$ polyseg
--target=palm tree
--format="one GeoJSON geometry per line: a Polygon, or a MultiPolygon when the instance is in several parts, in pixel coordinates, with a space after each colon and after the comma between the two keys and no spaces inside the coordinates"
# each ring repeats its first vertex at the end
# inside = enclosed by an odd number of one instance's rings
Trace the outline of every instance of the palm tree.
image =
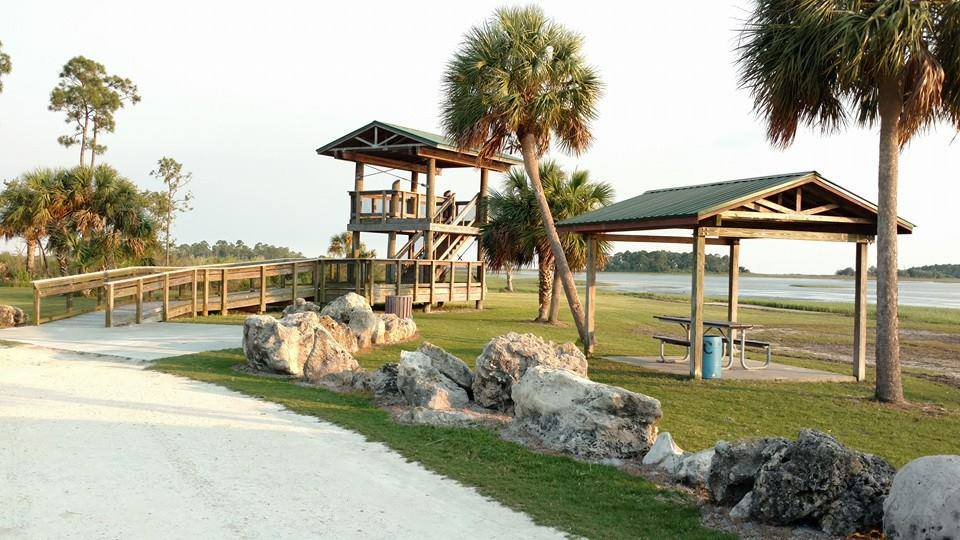
{"type": "Polygon", "coordinates": [[[548,151],[554,137],[561,149],[578,154],[587,148],[592,138],[588,124],[596,115],[595,106],[603,87],[596,72],[586,64],[581,54],[582,37],[549,19],[538,6],[499,8],[488,22],[471,30],[447,67],[444,77],[444,98],[441,115],[444,131],[460,148],[479,148],[480,158],[505,150],[520,150],[542,219],[548,244],[555,259],[573,316],[582,339],[584,335],[584,313],[540,179],[538,163],[541,156],[548,151]]]}
{"type": "MultiPolygon", "coordinates": [[[[352,234],[349,232],[342,232],[342,233],[331,236],[329,242],[327,250],[327,255],[331,257],[335,257],[339,258],[351,256],[352,250],[352,234]]],[[[365,243],[361,242],[358,250],[360,258],[376,258],[376,251],[367,247],[365,243]]]]}
{"type": "MultiPolygon", "coordinates": [[[[594,210],[612,203],[614,199],[614,188],[606,182],[592,182],[588,170],[576,170],[569,176],[565,174],[550,177],[544,184],[544,188],[548,195],[551,210],[556,219],[563,220],[594,210]]],[[[561,238],[565,255],[572,271],[576,272],[583,271],[587,264],[587,242],[585,236],[578,234],[565,234],[561,238]]],[[[557,324],[559,312],[559,271],[554,275],[554,282],[552,287],[548,322],[557,324]]],[[[598,245],[598,266],[602,268],[605,264],[610,248],[609,242],[601,241],[598,245]]]]}
{"type": "Polygon", "coordinates": [[[0,233],[7,240],[21,236],[26,242],[26,270],[31,276],[36,273],[36,253],[46,237],[58,202],[58,195],[55,186],[59,172],[55,169],[43,168],[23,174],[17,179],[7,182],[4,189],[0,194],[0,233]]]}
{"type": "Polygon", "coordinates": [[[877,365],[876,397],[881,401],[896,402],[903,400],[899,355],[897,265],[897,190],[899,153],[914,135],[943,120],[960,129],[960,2],[892,0],[760,0],[744,26],[739,52],[742,85],[752,91],[755,110],[767,121],[767,136],[776,147],[791,145],[800,123],[820,128],[824,132],[837,132],[852,118],[856,124],[869,127],[879,123],[878,211],[877,241],[878,253],[876,361],[877,365]]]}
{"type": "MultiPolygon", "coordinates": [[[[489,267],[494,270],[505,270],[512,267],[530,264],[536,255],[538,266],[539,311],[536,322],[557,322],[560,282],[534,193],[526,176],[522,171],[512,170],[505,177],[502,191],[493,191],[489,197],[490,221],[482,227],[480,240],[486,254],[489,267]]],[[[608,204],[613,201],[613,189],[609,184],[591,181],[587,171],[576,171],[570,176],[554,160],[546,160],[539,163],[539,172],[552,214],[559,219],[565,219],[608,204]]],[[[569,234],[561,237],[564,253],[573,271],[582,271],[586,264],[586,240],[580,235],[569,234]]],[[[603,243],[602,249],[607,250],[607,244],[603,243]]]]}

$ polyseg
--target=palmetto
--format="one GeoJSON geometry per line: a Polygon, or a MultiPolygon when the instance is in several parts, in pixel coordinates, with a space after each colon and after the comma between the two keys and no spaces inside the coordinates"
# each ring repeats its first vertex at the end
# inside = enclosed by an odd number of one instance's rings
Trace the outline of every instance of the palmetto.
{"type": "Polygon", "coordinates": [[[879,122],[877,312],[877,398],[886,401],[902,401],[903,393],[900,378],[897,300],[897,192],[899,152],[914,136],[942,120],[960,129],[960,1],[864,0],[758,0],[746,24],[739,49],[742,84],[752,91],[755,109],[768,125],[768,137],[776,146],[789,146],[801,124],[811,125],[825,132],[837,131],[851,121],[869,127],[879,122]]]}
{"type": "Polygon", "coordinates": [[[444,99],[442,105],[442,122],[445,132],[460,148],[478,148],[482,158],[504,150],[520,150],[532,191],[541,215],[547,243],[554,257],[575,322],[582,338],[584,330],[584,314],[539,175],[538,159],[556,142],[561,149],[577,153],[586,149],[592,138],[589,128],[602,87],[597,73],[586,64],[581,54],[582,38],[546,17],[539,7],[499,8],[488,22],[470,30],[447,67],[444,77],[444,99]]]}

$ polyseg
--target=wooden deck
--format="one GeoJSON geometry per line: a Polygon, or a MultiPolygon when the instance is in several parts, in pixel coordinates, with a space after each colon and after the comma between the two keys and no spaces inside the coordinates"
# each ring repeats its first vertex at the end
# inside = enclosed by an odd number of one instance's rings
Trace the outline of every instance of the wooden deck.
{"type": "Polygon", "coordinates": [[[97,309],[103,309],[105,326],[169,319],[185,316],[204,316],[214,313],[225,314],[238,309],[265,312],[270,305],[289,303],[298,297],[325,303],[349,292],[360,294],[371,304],[383,304],[390,295],[411,295],[415,304],[426,306],[448,302],[475,302],[479,309],[485,297],[485,268],[483,262],[389,259],[333,259],[319,258],[226,265],[214,265],[178,268],[141,267],[120,271],[94,273],[34,281],[34,320],[35,324],[79,314],[71,311],[70,299],[79,295],[98,296],[97,309]],[[66,298],[66,314],[40,319],[42,300],[60,295],[66,298]]]}

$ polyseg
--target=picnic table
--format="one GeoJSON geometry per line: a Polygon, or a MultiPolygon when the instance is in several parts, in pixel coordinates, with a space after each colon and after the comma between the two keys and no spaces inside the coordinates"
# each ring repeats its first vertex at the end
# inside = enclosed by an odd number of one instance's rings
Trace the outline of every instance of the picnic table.
{"type": "MultiPolygon", "coordinates": [[[[748,330],[759,328],[759,325],[734,321],[712,320],[704,320],[703,323],[705,335],[711,331],[715,331],[720,334],[727,346],[728,361],[722,368],[729,369],[733,367],[735,349],[739,350],[739,362],[741,367],[746,370],[764,369],[770,365],[771,359],[771,343],[747,339],[748,330]],[[766,360],[763,365],[754,367],[750,366],[746,363],[745,351],[748,346],[766,349],[766,360]]],[[[691,318],[687,317],[662,315],[654,317],[661,321],[678,323],[683,330],[684,338],[677,338],[669,336],[654,336],[660,343],[660,362],[667,362],[664,352],[664,344],[669,343],[688,347],[686,353],[678,362],[684,362],[689,356],[691,318]]]]}

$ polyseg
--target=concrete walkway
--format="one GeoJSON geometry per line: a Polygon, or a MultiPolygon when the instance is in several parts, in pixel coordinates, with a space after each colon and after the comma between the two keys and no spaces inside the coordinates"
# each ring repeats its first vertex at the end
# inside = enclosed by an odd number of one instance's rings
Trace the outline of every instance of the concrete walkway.
{"type": "Polygon", "coordinates": [[[0,330],[0,340],[12,341],[56,349],[121,357],[145,361],[206,351],[241,347],[242,327],[235,325],[177,323],[159,323],[153,322],[108,328],[104,326],[104,316],[102,312],[92,312],[71,318],[35,326],[25,326],[0,330]]]}
{"type": "MultiPolygon", "coordinates": [[[[528,517],[482,497],[473,490],[427,471],[380,444],[366,442],[361,435],[222,388],[143,369],[141,363],[26,346],[0,348],[0,538],[154,538],[159,537],[242,538],[561,538],[559,532],[534,525],[528,517]]],[[[179,324],[144,326],[171,327],[175,335],[188,331],[179,324]]],[[[229,329],[235,347],[239,327],[210,327],[229,329]]],[[[155,343],[144,350],[167,347],[155,343]]]]}

